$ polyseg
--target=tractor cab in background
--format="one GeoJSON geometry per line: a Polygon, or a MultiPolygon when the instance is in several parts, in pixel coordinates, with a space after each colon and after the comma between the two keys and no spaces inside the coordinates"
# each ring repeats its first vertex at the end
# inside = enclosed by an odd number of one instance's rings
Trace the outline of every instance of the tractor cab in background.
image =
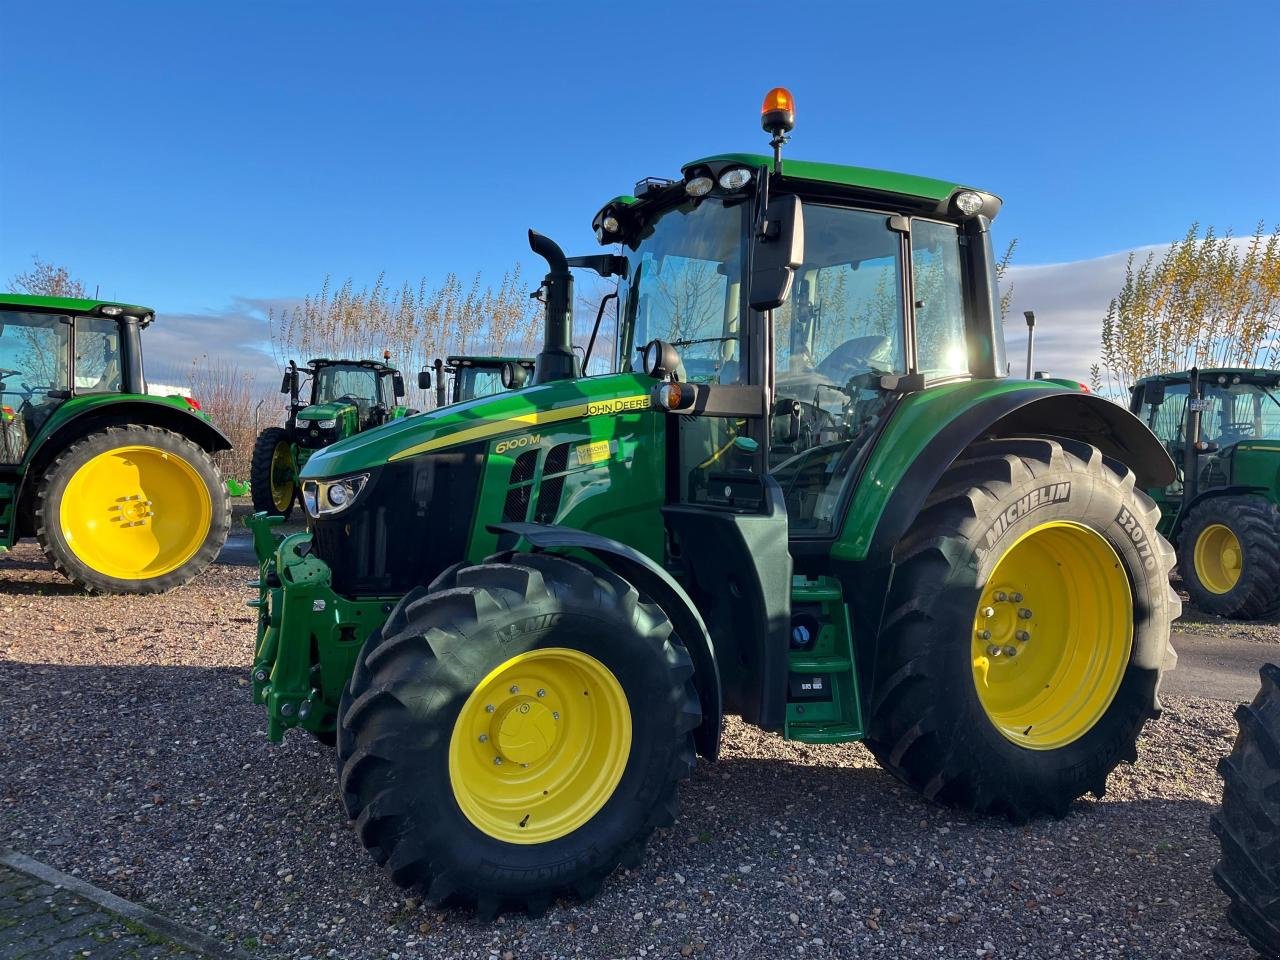
{"type": "Polygon", "coordinates": [[[437,407],[496,394],[508,389],[517,389],[525,384],[533,373],[534,363],[532,358],[509,356],[481,355],[451,355],[435,361],[431,370],[425,369],[418,374],[418,387],[425,391],[435,387],[437,407]]]}

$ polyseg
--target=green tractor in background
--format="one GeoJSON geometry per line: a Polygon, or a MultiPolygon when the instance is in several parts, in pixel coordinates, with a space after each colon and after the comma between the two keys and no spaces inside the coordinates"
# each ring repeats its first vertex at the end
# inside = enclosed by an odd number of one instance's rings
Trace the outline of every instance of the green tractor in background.
{"type": "Polygon", "coordinates": [[[1008,379],[989,230],[1000,199],[957,183],[848,166],[780,159],[793,120],[789,93],[778,88],[766,98],[762,125],[773,134],[774,157],[728,153],[686,163],[676,179],[647,179],[601,208],[592,225],[609,253],[567,258],[553,241],[530,231],[530,245],[544,260],[545,341],[528,386],[419,415],[314,454],[301,475],[309,530],[279,538],[265,514],[249,519],[260,561],[258,638],[251,679],[273,741],[292,726],[336,739],[341,795],[363,844],[398,884],[421,886],[430,901],[474,904],[484,916],[511,908],[540,912],[559,895],[591,896],[618,864],[636,865],[650,832],[675,820],[677,787],[701,756],[716,758],[725,714],[807,744],[863,740],[886,770],[937,803],[1017,820],[1063,813],[1086,791],[1101,795],[1116,764],[1135,761],[1138,733],[1160,710],[1157,692],[1180,602],[1168,583],[1174,552],[1157,532],[1158,508],[1142,489],[1172,483],[1175,465],[1149,430],[1121,406],[1058,383],[1008,379]],[[590,376],[572,341],[573,267],[619,278],[615,373],[590,376]]]}
{"type": "Polygon", "coordinates": [[[1238,619],[1270,618],[1280,614],[1280,432],[1280,370],[1225,368],[1184,371],[1145,378],[1132,387],[1131,408],[1166,446],[1180,469],[1173,482],[1149,490],[1162,509],[1160,532],[1178,545],[1179,566],[1186,589],[1198,608],[1220,616],[1238,619]]]}
{"type": "Polygon", "coordinates": [[[191,398],[148,395],[143,369],[142,332],[155,318],[151,308],[97,300],[0,294],[0,547],[10,548],[18,539],[34,535],[54,568],[81,587],[101,593],[156,593],[187,582],[211,563],[227,538],[231,515],[225,484],[211,455],[232,446],[191,398]]]}
{"type": "Polygon", "coordinates": [[[518,389],[533,375],[534,359],[510,356],[452,355],[444,359],[436,359],[433,365],[434,379],[431,371],[424,370],[419,373],[418,386],[423,391],[436,387],[436,408],[498,393],[505,389],[518,389]]]}
{"type": "Polygon", "coordinates": [[[418,412],[399,403],[406,393],[402,375],[384,362],[369,360],[337,360],[317,357],[301,368],[291,360],[282,380],[281,393],[289,396],[289,416],[286,426],[263,429],[255,441],[250,470],[250,486],[254,510],[288,518],[298,497],[298,474],[314,451],[374,427],[418,412]],[[309,402],[301,401],[302,376],[309,377],[309,402]]]}

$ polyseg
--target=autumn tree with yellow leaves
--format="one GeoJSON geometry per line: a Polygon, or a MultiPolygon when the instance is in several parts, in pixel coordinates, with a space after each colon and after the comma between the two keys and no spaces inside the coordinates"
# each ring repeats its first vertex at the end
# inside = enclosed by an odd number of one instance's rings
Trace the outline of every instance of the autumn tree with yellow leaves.
{"type": "Polygon", "coordinates": [[[1094,390],[1123,396],[1139,377],[1200,367],[1274,367],[1280,363],[1280,226],[1267,232],[1261,222],[1251,236],[1218,235],[1211,226],[1202,233],[1196,223],[1158,259],[1153,252],[1140,261],[1131,253],[1120,293],[1110,303],[1102,328],[1100,359],[1090,370],[1094,390]]]}

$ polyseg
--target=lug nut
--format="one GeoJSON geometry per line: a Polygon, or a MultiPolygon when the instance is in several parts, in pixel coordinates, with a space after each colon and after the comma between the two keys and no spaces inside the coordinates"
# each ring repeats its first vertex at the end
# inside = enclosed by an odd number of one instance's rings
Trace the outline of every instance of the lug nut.
{"type": "Polygon", "coordinates": [[[1023,599],[1023,595],[1019,592],[1015,592],[1010,595],[1010,600],[1015,603],[1020,603],[1023,599]]]}
{"type": "Polygon", "coordinates": [[[1007,592],[1002,591],[998,591],[994,597],[997,602],[1005,602],[1008,598],[1007,592]]]}
{"type": "Polygon", "coordinates": [[[559,720],[560,716],[558,712],[552,712],[553,720],[559,720]]]}
{"type": "Polygon", "coordinates": [[[491,713],[495,712],[495,707],[491,704],[486,705],[485,709],[487,713],[491,713]]]}
{"type": "Polygon", "coordinates": [[[996,658],[1002,655],[1002,648],[993,644],[987,647],[987,654],[991,657],[996,658]]]}
{"type": "Polygon", "coordinates": [[[487,734],[480,734],[478,740],[482,743],[487,742],[488,738],[487,734]]]}
{"type": "Polygon", "coordinates": [[[983,630],[978,632],[978,638],[985,641],[991,639],[991,630],[983,630]]]}
{"type": "Polygon", "coordinates": [[[513,684],[509,689],[510,694],[516,694],[520,691],[517,685],[513,684]]]}
{"type": "Polygon", "coordinates": [[[265,670],[261,670],[256,671],[254,675],[255,680],[262,682],[266,680],[268,675],[265,670]]]}
{"type": "Polygon", "coordinates": [[[1020,608],[1018,613],[1019,619],[1030,619],[1033,615],[1032,611],[1027,608],[1020,608]]]}
{"type": "Polygon", "coordinates": [[[503,759],[499,756],[494,757],[494,765],[502,765],[503,759]]]}
{"type": "Polygon", "coordinates": [[[1003,648],[1003,654],[1008,657],[1012,657],[1017,655],[1018,651],[1015,647],[1011,646],[1007,646],[1003,648]]]}
{"type": "Polygon", "coordinates": [[[536,692],[537,697],[542,698],[540,697],[545,697],[546,693],[545,689],[540,688],[536,692]]]}
{"type": "Polygon", "coordinates": [[[995,612],[994,607],[988,606],[982,609],[982,616],[985,618],[989,618],[994,617],[995,612]]]}
{"type": "Polygon", "coordinates": [[[1020,630],[1016,632],[1016,639],[1022,642],[1026,642],[1030,639],[1030,635],[1028,631],[1024,630],[1020,630]]]}

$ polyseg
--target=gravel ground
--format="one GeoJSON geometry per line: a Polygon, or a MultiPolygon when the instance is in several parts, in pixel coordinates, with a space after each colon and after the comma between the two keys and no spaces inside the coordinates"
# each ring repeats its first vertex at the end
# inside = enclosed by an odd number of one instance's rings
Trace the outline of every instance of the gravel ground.
{"type": "Polygon", "coordinates": [[[1209,878],[1218,851],[1206,821],[1221,792],[1213,765],[1229,748],[1235,728],[1229,703],[1171,698],[1163,720],[1143,738],[1140,763],[1114,774],[1105,800],[1079,802],[1067,819],[1015,828],[930,807],[879,770],[864,747],[796,745],[730,721],[722,761],[701,765],[683,792],[683,814],[673,828],[658,832],[640,869],[614,877],[591,903],[560,905],[538,920],[514,915],[483,925],[462,912],[431,910],[387,880],[360,848],[340,809],[331,753],[295,731],[278,747],[266,743],[262,710],[251,705],[246,673],[254,635],[244,582],[253,568],[216,565],[197,581],[164,597],[90,598],[60,581],[30,545],[21,545],[0,563],[0,842],[262,956],[367,958],[690,957],[1207,957],[1242,960],[1253,955],[1222,918],[1225,901],[1209,878]]]}

